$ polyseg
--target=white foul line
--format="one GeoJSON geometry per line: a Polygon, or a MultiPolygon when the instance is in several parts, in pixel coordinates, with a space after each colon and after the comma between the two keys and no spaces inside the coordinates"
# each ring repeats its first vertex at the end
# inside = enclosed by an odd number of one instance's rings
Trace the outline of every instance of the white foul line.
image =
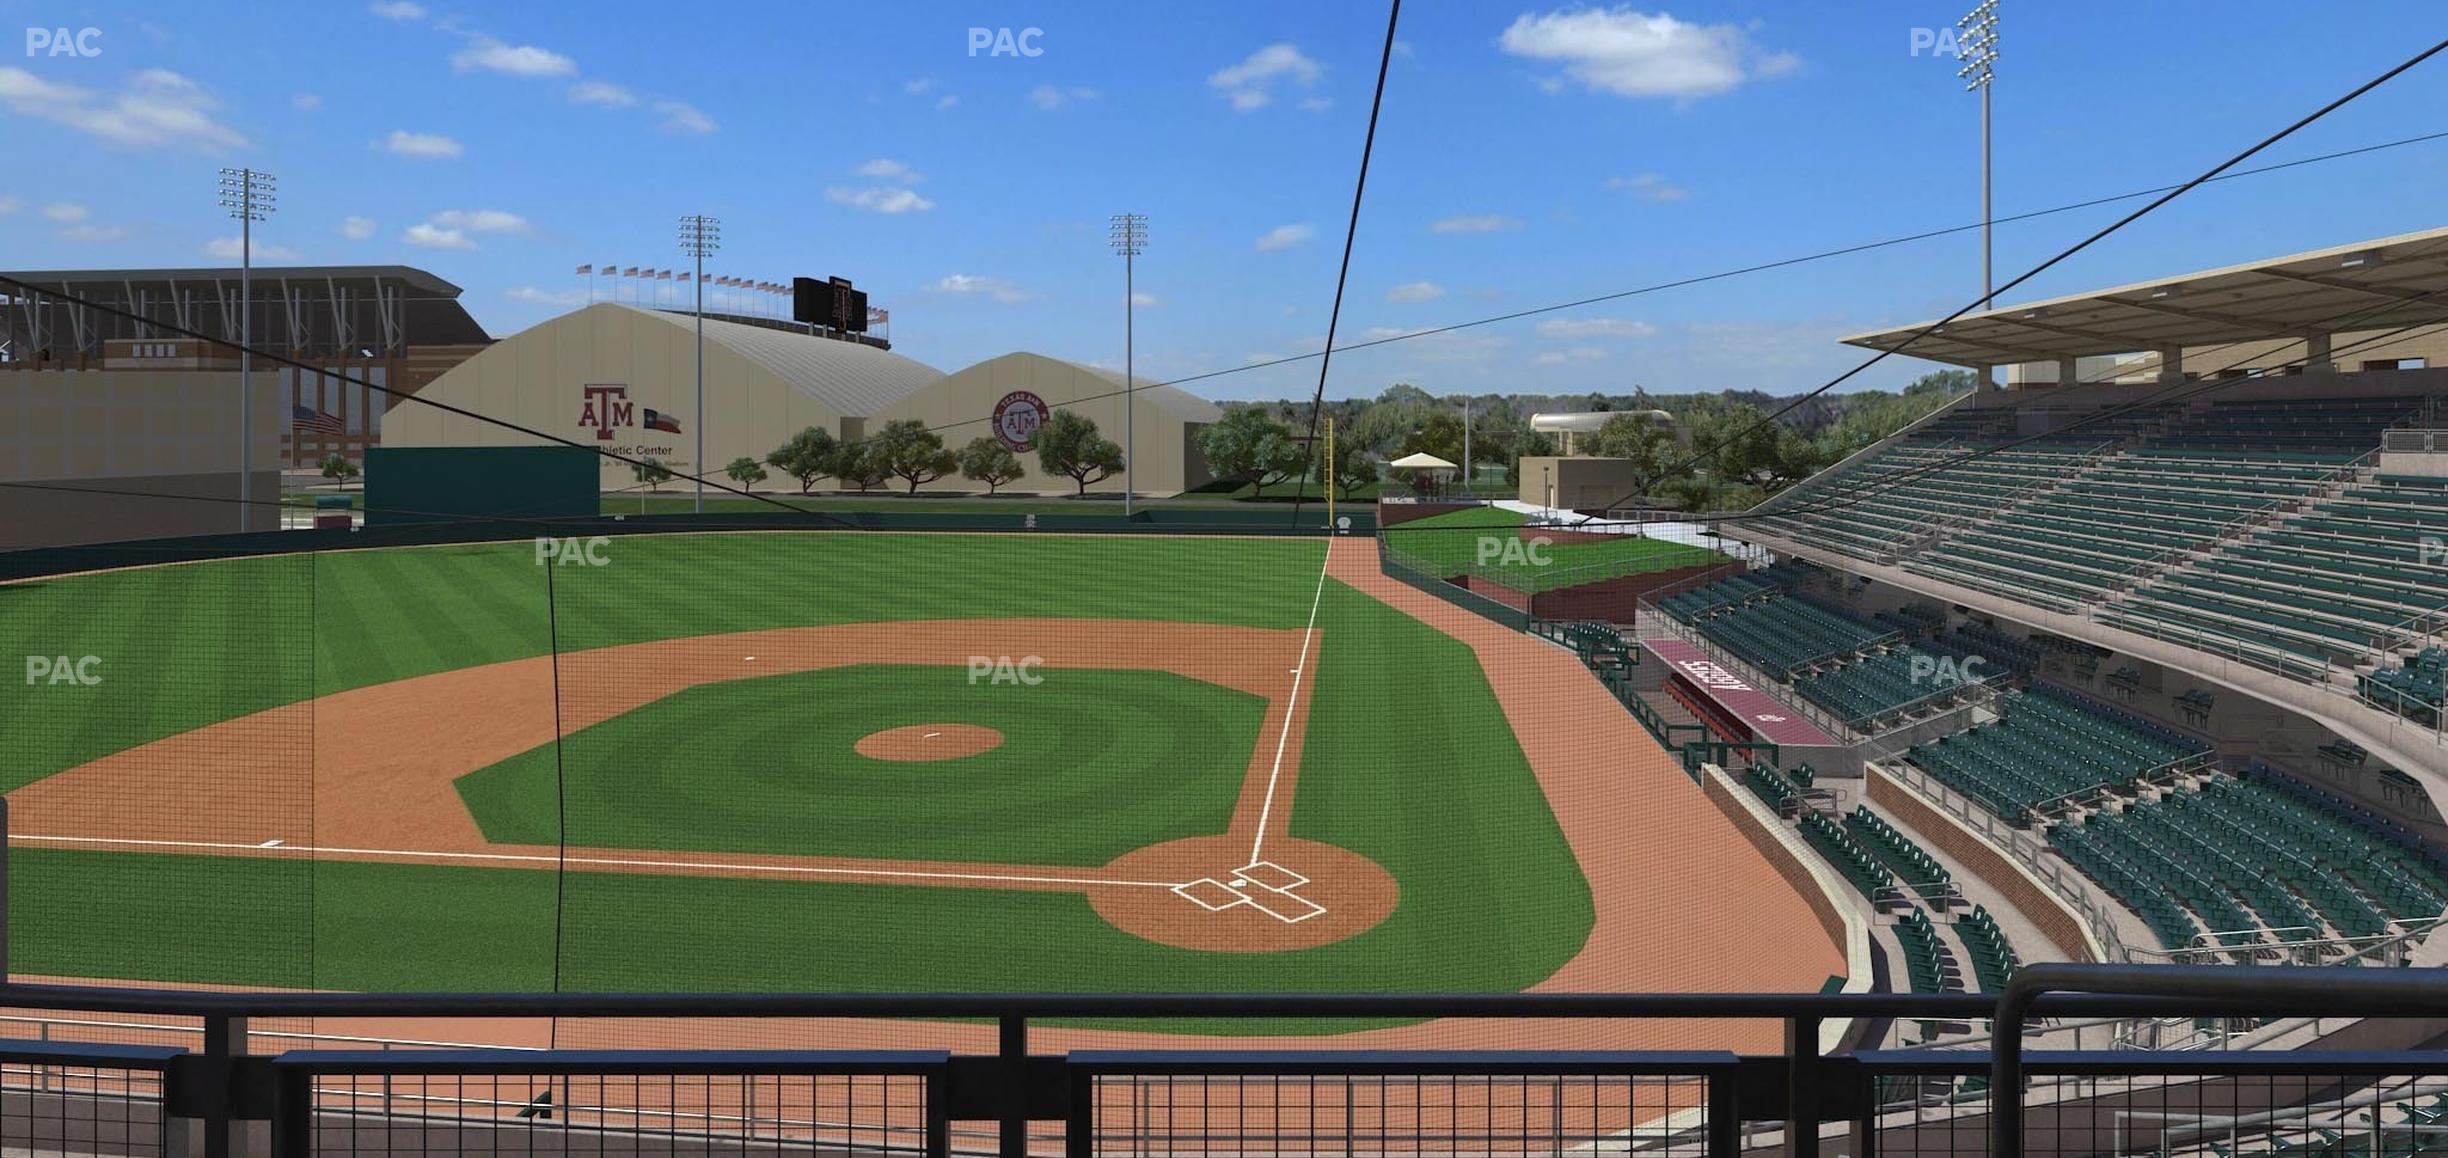
{"type": "Polygon", "coordinates": [[[540,863],[562,863],[609,867],[656,868],[747,872],[1069,885],[1146,887],[1172,889],[1180,886],[1159,882],[915,870],[869,869],[579,856],[563,858],[552,855],[351,848],[271,844],[94,837],[17,835],[9,839],[20,841],[169,848],[261,851],[275,848],[282,852],[395,858],[540,863]]]}
{"type": "Polygon", "coordinates": [[[1330,529],[1307,625],[1304,630],[1298,666],[1293,669],[1294,679],[1286,704],[1285,713],[1252,846],[1248,868],[1262,861],[1263,845],[1289,736],[1294,720],[1301,688],[1310,663],[1309,654],[1334,540],[1330,529]]]}

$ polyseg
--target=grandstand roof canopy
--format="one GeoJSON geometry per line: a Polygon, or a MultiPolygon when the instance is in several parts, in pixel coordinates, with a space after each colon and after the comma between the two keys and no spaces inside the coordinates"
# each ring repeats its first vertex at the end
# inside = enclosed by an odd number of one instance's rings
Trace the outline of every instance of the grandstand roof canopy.
{"type": "MultiPolygon", "coordinates": [[[[839,415],[874,415],[904,397],[945,377],[941,371],[902,355],[863,344],[794,331],[707,317],[703,325],[707,342],[723,345],[818,399],[839,415]]],[[[636,318],[641,325],[650,320],[682,328],[694,327],[692,315],[612,303],[597,303],[588,310],[610,307],[607,316],[636,318]]]]}
{"type": "Polygon", "coordinates": [[[2002,365],[2258,340],[2298,338],[2307,334],[2383,330],[2412,325],[2448,323],[2448,228],[2440,228],[1970,314],[1916,339],[1932,322],[1846,337],[1847,344],[1968,366],[2002,365]]]}

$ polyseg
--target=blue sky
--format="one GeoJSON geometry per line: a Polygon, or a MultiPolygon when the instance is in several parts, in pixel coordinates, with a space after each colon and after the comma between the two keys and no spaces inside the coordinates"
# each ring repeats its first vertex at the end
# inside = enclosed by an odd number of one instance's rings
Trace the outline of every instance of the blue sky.
{"type": "MultiPolygon", "coordinates": [[[[1318,348],[1325,326],[1385,14],[1372,3],[1279,3],[459,4],[446,0],[105,4],[0,2],[0,267],[202,266],[234,255],[234,228],[212,205],[217,166],[253,164],[280,176],[280,211],[256,238],[259,262],[420,265],[466,288],[465,304],[498,336],[571,308],[579,263],[679,266],[674,219],[698,211],[722,218],[725,249],[710,269],[749,278],[849,275],[891,314],[897,349],[947,370],[1015,348],[1120,367],[1121,268],[1104,243],[1108,213],[1148,213],[1154,241],[1139,266],[1138,367],[1161,380],[1318,348]],[[98,28],[94,55],[18,54],[18,28],[98,28]],[[971,28],[1037,30],[1029,56],[971,52],[971,28]]],[[[1977,100],[1961,91],[1954,59],[1913,50],[1913,29],[1950,26],[1962,2],[1707,2],[1588,8],[1414,0],[1405,9],[1341,324],[1347,342],[1978,220],[1977,100]]],[[[2448,11],[2432,0],[2310,4],[2241,0],[2006,0],[1995,144],[2000,215],[2179,181],[2362,81],[2448,31],[2448,11]]],[[[1336,356],[1330,395],[1372,395],[1397,380],[1445,391],[1807,390],[1851,364],[1836,335],[1945,314],[1978,291],[1977,233],[1336,356]]],[[[2011,294],[2010,302],[2444,224],[2448,141],[2229,183],[2194,193],[2011,294]]],[[[2435,60],[2273,149],[2279,160],[2448,129],[2448,60],[2435,60]]],[[[2124,212],[2122,204],[2000,227],[2001,281],[2124,212]]],[[[1219,398],[1306,396],[1314,362],[1211,378],[1193,388],[1219,398]]],[[[1892,387],[1931,367],[1896,359],[1856,381],[1892,387]]]]}

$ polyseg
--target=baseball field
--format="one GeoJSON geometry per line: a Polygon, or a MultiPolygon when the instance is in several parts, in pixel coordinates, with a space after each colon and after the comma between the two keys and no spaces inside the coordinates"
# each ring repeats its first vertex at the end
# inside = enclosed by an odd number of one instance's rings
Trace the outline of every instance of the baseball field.
{"type": "MultiPolygon", "coordinates": [[[[403,990],[1499,991],[1596,985],[1652,950],[1654,968],[1618,987],[1706,988],[1722,969],[1682,939],[1808,914],[1757,892],[1719,913],[1696,891],[1774,878],[1618,711],[1572,728],[1595,684],[1568,654],[1509,632],[1475,641],[1415,592],[1380,580],[1367,542],[1157,536],[819,533],[622,536],[565,562],[528,542],[340,551],[73,575],[0,586],[0,637],[94,678],[11,681],[0,703],[12,837],[11,967],[19,974],[193,984],[403,990]],[[1674,824],[1671,850],[1639,847],[1651,823],[1674,824]]],[[[1792,952],[1760,968],[1815,990],[1830,972],[1828,953],[1792,952]]]]}

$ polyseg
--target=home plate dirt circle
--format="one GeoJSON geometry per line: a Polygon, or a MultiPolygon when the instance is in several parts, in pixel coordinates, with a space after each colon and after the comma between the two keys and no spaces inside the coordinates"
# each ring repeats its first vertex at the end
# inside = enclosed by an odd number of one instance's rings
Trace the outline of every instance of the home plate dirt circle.
{"type": "Polygon", "coordinates": [[[870,733],[855,742],[854,749],[861,755],[880,760],[911,762],[943,760],[973,755],[994,749],[1003,743],[1004,736],[996,729],[972,724],[937,723],[897,727],[870,733]]]}
{"type": "Polygon", "coordinates": [[[1253,861],[1250,838],[1237,834],[1180,839],[1136,849],[1106,864],[1105,871],[1120,879],[1171,884],[1176,887],[1114,886],[1089,889],[1089,901],[1096,912],[1116,928],[1156,943],[1203,951],[1270,952],[1308,948],[1344,940],[1377,926],[1392,912],[1399,898],[1399,886],[1388,872],[1368,858],[1333,845],[1284,836],[1270,837],[1253,861]]]}

